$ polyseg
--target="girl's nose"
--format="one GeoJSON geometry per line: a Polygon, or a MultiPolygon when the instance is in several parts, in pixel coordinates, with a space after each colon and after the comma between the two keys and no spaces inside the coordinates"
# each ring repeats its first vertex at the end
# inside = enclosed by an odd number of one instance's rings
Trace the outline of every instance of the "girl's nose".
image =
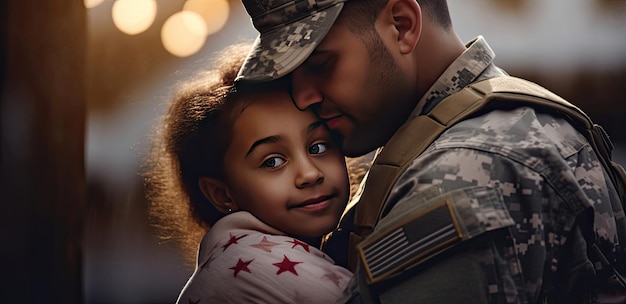
{"type": "Polygon", "coordinates": [[[296,187],[301,188],[309,187],[310,186],[320,184],[324,179],[324,175],[322,171],[314,164],[308,160],[303,162],[302,162],[300,166],[298,167],[298,171],[295,179],[296,187]]]}

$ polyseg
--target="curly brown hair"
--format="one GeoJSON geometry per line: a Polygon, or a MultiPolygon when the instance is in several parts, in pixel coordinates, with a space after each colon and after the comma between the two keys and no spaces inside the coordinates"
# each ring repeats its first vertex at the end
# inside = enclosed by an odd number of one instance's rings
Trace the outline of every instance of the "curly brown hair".
{"type": "Polygon", "coordinates": [[[220,177],[222,173],[222,161],[230,132],[228,125],[232,117],[230,108],[226,106],[237,74],[250,48],[250,44],[237,44],[227,48],[214,60],[215,68],[198,74],[190,81],[186,81],[179,84],[164,116],[152,135],[152,145],[143,174],[147,197],[150,203],[149,213],[153,225],[162,239],[173,239],[181,244],[187,262],[193,262],[199,242],[210,226],[223,216],[204,196],[198,185],[198,179],[202,176],[220,177]]]}

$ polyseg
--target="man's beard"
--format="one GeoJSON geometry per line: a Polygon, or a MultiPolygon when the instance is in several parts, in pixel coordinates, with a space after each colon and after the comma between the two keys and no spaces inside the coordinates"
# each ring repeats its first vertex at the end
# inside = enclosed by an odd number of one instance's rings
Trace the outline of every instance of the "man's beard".
{"type": "MultiPolygon", "coordinates": [[[[382,103],[382,99],[386,99],[394,103],[407,103],[406,99],[411,97],[394,89],[403,76],[402,71],[393,57],[378,35],[373,35],[363,40],[369,52],[370,60],[366,83],[368,88],[374,88],[374,93],[369,95],[374,96],[373,100],[382,103]]],[[[410,110],[405,113],[394,113],[384,112],[379,119],[374,119],[373,113],[369,113],[371,116],[367,124],[353,130],[349,137],[344,139],[344,153],[349,157],[357,157],[368,153],[384,145],[401,125],[405,122],[410,112],[410,110]]],[[[392,111],[399,106],[388,107],[392,111]]],[[[377,108],[382,107],[378,104],[377,108]]]]}

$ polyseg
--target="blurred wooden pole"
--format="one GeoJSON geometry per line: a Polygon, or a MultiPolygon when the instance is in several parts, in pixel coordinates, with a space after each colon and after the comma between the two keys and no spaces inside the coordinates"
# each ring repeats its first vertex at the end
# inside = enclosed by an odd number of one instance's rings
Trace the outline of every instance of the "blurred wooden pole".
{"type": "Polygon", "coordinates": [[[1,44],[0,57],[0,173],[0,221],[2,228],[0,233],[2,268],[2,290],[0,294],[0,303],[83,303],[82,286],[82,238],[85,204],[85,178],[84,149],[86,89],[85,71],[87,31],[86,12],[82,0],[8,0],[0,3],[1,44]]]}

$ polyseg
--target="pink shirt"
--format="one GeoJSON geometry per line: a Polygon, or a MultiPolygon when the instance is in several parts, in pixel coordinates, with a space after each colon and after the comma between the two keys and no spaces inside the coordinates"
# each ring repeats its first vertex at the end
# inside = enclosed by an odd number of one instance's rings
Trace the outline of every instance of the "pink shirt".
{"type": "Polygon", "coordinates": [[[180,295],[177,303],[183,304],[194,303],[335,303],[343,296],[343,292],[353,275],[346,269],[336,265],[332,259],[319,250],[297,239],[292,238],[262,222],[248,212],[236,212],[221,219],[207,232],[200,245],[196,268],[180,295]]]}

